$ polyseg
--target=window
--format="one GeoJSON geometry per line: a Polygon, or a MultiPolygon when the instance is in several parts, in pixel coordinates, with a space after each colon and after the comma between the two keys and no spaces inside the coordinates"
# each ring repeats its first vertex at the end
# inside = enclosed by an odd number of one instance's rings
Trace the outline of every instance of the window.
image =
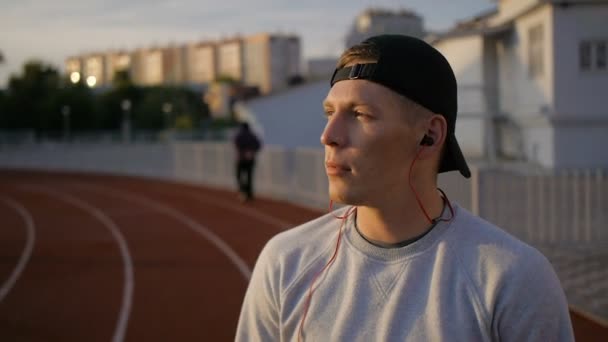
{"type": "Polygon", "coordinates": [[[532,77],[538,77],[543,76],[544,70],[544,54],[543,48],[544,40],[543,25],[538,25],[531,28],[528,33],[528,47],[529,75],[532,77]]]}
{"type": "Polygon", "coordinates": [[[581,71],[604,71],[608,70],[607,51],[608,40],[584,40],[579,43],[579,67],[581,71]]]}

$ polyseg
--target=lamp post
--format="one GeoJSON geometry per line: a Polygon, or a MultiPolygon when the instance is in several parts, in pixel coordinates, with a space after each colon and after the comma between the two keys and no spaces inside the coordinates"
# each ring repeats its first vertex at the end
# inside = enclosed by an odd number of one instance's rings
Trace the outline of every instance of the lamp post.
{"type": "Polygon", "coordinates": [[[63,119],[63,139],[66,144],[69,139],[70,133],[70,114],[71,110],[70,106],[66,105],[62,106],[61,111],[63,119]]]}
{"type": "Polygon", "coordinates": [[[130,142],[131,138],[131,128],[130,117],[131,101],[128,99],[124,99],[121,103],[121,107],[123,111],[122,128],[122,137],[123,143],[126,143],[130,142]]]}
{"type": "Polygon", "coordinates": [[[165,124],[165,128],[168,129],[170,128],[170,123],[172,108],[172,103],[168,102],[164,102],[162,106],[162,110],[164,114],[165,124]]]}

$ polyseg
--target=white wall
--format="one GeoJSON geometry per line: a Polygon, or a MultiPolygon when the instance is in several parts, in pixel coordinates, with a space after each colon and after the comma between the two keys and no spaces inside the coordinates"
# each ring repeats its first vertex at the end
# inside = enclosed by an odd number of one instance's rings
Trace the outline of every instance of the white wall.
{"type": "Polygon", "coordinates": [[[435,43],[434,47],[442,53],[449,62],[456,76],[459,86],[481,85],[483,78],[483,38],[479,35],[469,35],[469,36],[449,38],[435,43]]]}
{"type": "Polygon", "coordinates": [[[465,156],[473,158],[483,158],[485,151],[485,136],[486,130],[484,122],[488,117],[488,109],[486,104],[484,84],[484,49],[483,38],[479,35],[469,35],[471,36],[449,38],[438,42],[433,46],[444,55],[450,64],[456,76],[458,87],[458,115],[456,127],[456,136],[465,156]]]}
{"type": "Polygon", "coordinates": [[[596,71],[582,72],[579,68],[579,42],[584,39],[595,38],[602,38],[608,41],[608,2],[602,5],[582,6],[574,6],[566,8],[555,7],[554,11],[555,25],[555,68],[556,72],[555,87],[555,111],[557,116],[596,117],[600,116],[608,120],[608,71],[600,72],[596,71]]]}
{"type": "Polygon", "coordinates": [[[600,123],[592,121],[574,122],[568,121],[565,123],[556,125],[555,132],[555,167],[560,168],[579,168],[584,167],[588,168],[601,167],[605,168],[608,167],[608,133],[608,123],[604,122],[600,123]]]}
{"type": "Polygon", "coordinates": [[[522,134],[524,142],[524,151],[527,162],[528,161],[535,164],[550,168],[554,167],[556,162],[555,159],[555,135],[553,127],[547,124],[539,124],[535,125],[524,125],[522,134]]]}
{"type": "Polygon", "coordinates": [[[317,81],[319,82],[305,84],[270,96],[258,98],[239,105],[239,116],[242,106],[246,115],[254,117],[245,119],[254,121],[254,125],[263,128],[263,137],[265,144],[277,145],[289,148],[306,147],[321,148],[320,136],[327,120],[323,116],[322,102],[330,89],[328,81],[317,81]]]}
{"type": "Polygon", "coordinates": [[[552,15],[550,6],[543,6],[519,18],[515,23],[513,32],[499,46],[498,53],[500,110],[510,115],[521,116],[534,116],[538,115],[545,109],[553,107],[553,62],[552,53],[553,49],[552,36],[552,15]],[[529,63],[528,49],[529,45],[529,30],[538,25],[542,25],[544,34],[543,43],[543,74],[539,76],[531,76],[528,69],[529,63]]]}

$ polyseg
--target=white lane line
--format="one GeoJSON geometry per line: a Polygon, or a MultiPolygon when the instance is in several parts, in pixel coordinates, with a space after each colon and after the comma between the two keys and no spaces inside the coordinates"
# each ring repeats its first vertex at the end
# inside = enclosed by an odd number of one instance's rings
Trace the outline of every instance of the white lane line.
{"type": "Polygon", "coordinates": [[[42,193],[55,197],[89,213],[103,224],[109,231],[114,239],[118,244],[124,267],[124,283],[123,287],[122,300],[117,323],[112,340],[114,342],[120,342],[124,340],[131,310],[134,287],[134,277],[133,264],[128,245],[117,224],[107,215],[103,211],[84,201],[76,197],[44,186],[23,185],[17,187],[26,191],[42,193]]]}
{"type": "Polygon", "coordinates": [[[128,201],[135,202],[167,215],[182,223],[192,230],[198,233],[218,248],[230,261],[238,270],[248,283],[251,276],[251,270],[246,263],[230,246],[211,230],[197,222],[188,216],[175,209],[157,201],[125,191],[120,191],[106,187],[75,182],[70,184],[79,188],[87,189],[103,194],[124,199],[128,201]]]}
{"type": "Polygon", "coordinates": [[[26,235],[27,233],[26,243],[15,268],[12,272],[8,279],[0,288],[0,303],[5,298],[21,275],[31,256],[35,241],[35,224],[32,216],[24,206],[18,202],[10,198],[2,196],[0,198],[0,202],[2,202],[16,211],[22,218],[26,226],[26,235]]]}

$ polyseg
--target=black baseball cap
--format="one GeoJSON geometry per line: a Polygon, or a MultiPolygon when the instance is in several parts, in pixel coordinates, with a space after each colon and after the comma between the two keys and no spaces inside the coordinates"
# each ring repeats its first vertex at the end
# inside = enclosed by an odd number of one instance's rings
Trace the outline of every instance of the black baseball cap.
{"type": "Polygon", "coordinates": [[[455,127],[457,112],[457,85],[455,76],[450,65],[443,55],[432,46],[420,39],[403,35],[379,35],[367,39],[360,44],[368,45],[380,55],[376,63],[356,64],[335,70],[330,82],[331,87],[340,80],[364,79],[380,84],[406,97],[429,110],[445,117],[447,124],[447,135],[444,153],[439,168],[439,173],[457,170],[465,177],[469,178],[471,174],[455,136],[455,127]]]}

